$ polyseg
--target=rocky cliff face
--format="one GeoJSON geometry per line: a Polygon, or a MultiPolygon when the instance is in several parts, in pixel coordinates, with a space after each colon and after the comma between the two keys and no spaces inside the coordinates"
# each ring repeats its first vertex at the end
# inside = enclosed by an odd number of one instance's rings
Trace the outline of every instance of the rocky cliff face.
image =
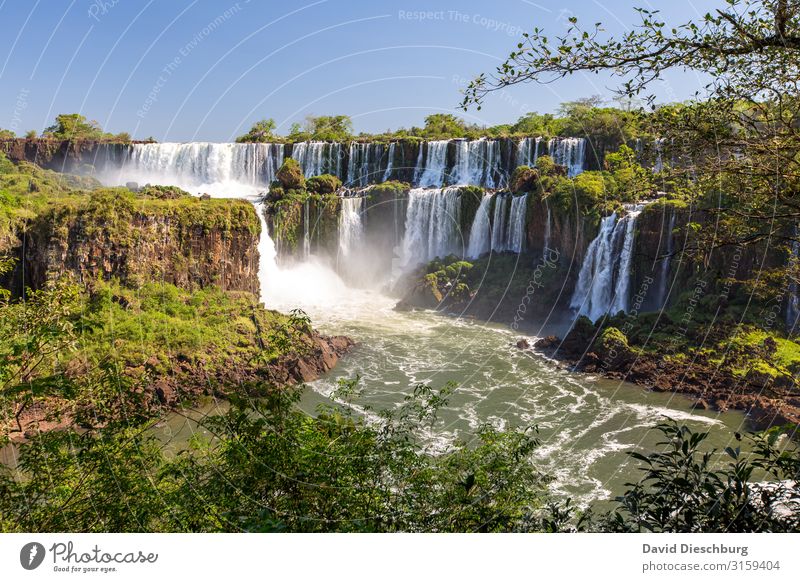
{"type": "Polygon", "coordinates": [[[129,150],[129,144],[123,143],[107,143],[83,140],[69,141],[42,139],[15,139],[0,142],[0,150],[11,160],[15,162],[27,161],[44,168],[62,172],[68,172],[81,173],[84,169],[89,173],[96,168],[101,168],[107,162],[116,158],[122,159],[129,150]]]}
{"type": "MultiPolygon", "coordinates": [[[[632,268],[632,295],[642,292],[642,311],[660,310],[666,297],[668,306],[673,304],[686,292],[692,293],[699,283],[703,296],[716,296],[722,308],[727,301],[735,301],[737,294],[748,292],[741,286],[743,281],[756,278],[760,272],[766,284],[770,271],[787,263],[786,254],[778,244],[761,243],[738,247],[734,245],[718,247],[709,253],[688,225],[695,224],[705,229],[714,228],[718,217],[676,201],[657,202],[646,207],[636,221],[635,251],[632,268]]],[[[720,231],[720,241],[728,234],[720,231]]]]}
{"type": "Polygon", "coordinates": [[[248,291],[257,295],[259,291],[258,270],[259,257],[257,248],[260,228],[253,206],[245,201],[188,199],[174,200],[143,200],[119,194],[97,196],[77,205],[54,205],[32,219],[18,236],[20,244],[14,251],[19,259],[10,286],[17,295],[26,287],[41,288],[48,282],[67,274],[87,285],[98,279],[118,279],[125,284],[138,285],[148,281],[164,281],[189,290],[214,285],[224,290],[248,291]]]}

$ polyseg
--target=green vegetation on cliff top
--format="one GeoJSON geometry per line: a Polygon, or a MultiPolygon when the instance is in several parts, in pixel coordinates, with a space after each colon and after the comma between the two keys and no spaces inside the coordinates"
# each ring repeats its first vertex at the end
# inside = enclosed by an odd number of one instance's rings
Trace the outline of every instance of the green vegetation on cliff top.
{"type": "Polygon", "coordinates": [[[112,227],[122,236],[131,233],[130,218],[135,215],[161,217],[174,221],[185,228],[220,229],[224,231],[246,228],[253,233],[260,233],[260,224],[251,203],[241,200],[202,198],[194,197],[173,187],[150,186],[137,193],[124,188],[105,188],[92,178],[57,173],[26,162],[12,163],[0,152],[0,252],[7,252],[16,239],[17,229],[39,217],[51,221],[56,225],[65,225],[80,215],[93,218],[98,227],[112,227]]]}

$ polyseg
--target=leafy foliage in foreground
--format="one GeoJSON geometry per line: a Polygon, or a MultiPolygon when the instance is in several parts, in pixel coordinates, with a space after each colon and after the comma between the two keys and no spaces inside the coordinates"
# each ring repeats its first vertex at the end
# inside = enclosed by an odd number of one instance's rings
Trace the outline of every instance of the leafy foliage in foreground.
{"type": "Polygon", "coordinates": [[[4,531],[504,531],[527,528],[527,517],[539,504],[543,479],[527,459],[537,443],[533,429],[502,433],[484,426],[470,446],[459,444],[441,455],[418,450],[415,436],[420,427],[435,421],[436,410],[446,402],[446,394],[420,385],[403,407],[369,424],[345,407],[324,406],[314,418],[297,410],[298,391],[282,391],[256,402],[235,401],[227,414],[206,418],[202,424],[213,436],[211,440],[195,439],[192,448],[169,459],[143,425],[112,424],[97,433],[52,432],[41,435],[22,447],[19,467],[25,478],[17,479],[6,469],[0,478],[0,528],[4,531]]]}
{"type": "Polygon", "coordinates": [[[800,529],[800,459],[796,451],[790,452],[779,448],[780,430],[772,429],[764,434],[748,437],[754,447],[750,454],[743,453],[740,447],[724,449],[729,462],[720,468],[715,467],[715,451],[702,450],[701,446],[708,434],[691,432],[687,427],[671,422],[657,426],[666,439],[657,445],[663,449],[647,454],[631,453],[632,457],[642,462],[645,475],[641,481],[627,485],[631,488],[618,498],[620,508],[600,521],[599,528],[604,531],[635,532],[795,532],[800,529]]]}
{"type": "Polygon", "coordinates": [[[99,427],[116,417],[147,419],[157,410],[169,389],[168,400],[191,399],[202,393],[248,392],[258,372],[287,354],[302,354],[313,346],[307,319],[303,313],[287,315],[262,308],[250,293],[225,292],[213,287],[190,292],[166,283],[147,283],[138,289],[97,281],[90,293],[63,280],[45,290],[30,291],[25,301],[0,301],[0,444],[8,437],[18,438],[21,434],[67,419],[84,428],[99,427]],[[38,412],[24,423],[20,418],[33,408],[38,412]]]}

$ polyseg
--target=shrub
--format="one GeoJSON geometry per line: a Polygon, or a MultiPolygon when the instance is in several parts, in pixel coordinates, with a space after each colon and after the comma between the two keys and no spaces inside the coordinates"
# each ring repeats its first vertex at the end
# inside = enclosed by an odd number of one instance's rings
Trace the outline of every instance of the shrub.
{"type": "Polygon", "coordinates": [[[306,186],[309,192],[320,194],[330,194],[335,192],[341,188],[342,184],[341,180],[336,176],[329,174],[324,174],[307,179],[306,186]]]}
{"type": "Polygon", "coordinates": [[[256,142],[260,143],[274,141],[276,137],[274,133],[276,126],[274,119],[270,118],[255,122],[247,134],[242,135],[236,138],[236,143],[241,143],[256,142]]]}
{"type": "Polygon", "coordinates": [[[540,156],[536,161],[535,166],[541,176],[547,176],[555,173],[556,169],[556,165],[552,157],[546,155],[544,156],[540,156]]]}
{"type": "Polygon", "coordinates": [[[140,194],[154,198],[166,200],[175,199],[192,196],[189,193],[175,186],[147,185],[140,190],[140,194]]]}
{"type": "Polygon", "coordinates": [[[583,172],[575,177],[572,181],[578,201],[586,206],[590,206],[595,204],[607,196],[606,189],[606,183],[602,174],[598,172],[583,172]]]}
{"type": "MultiPolygon", "coordinates": [[[[723,465],[712,450],[703,450],[702,445],[709,433],[696,433],[671,421],[657,427],[664,437],[663,442],[658,443],[659,451],[647,454],[630,453],[631,457],[642,462],[645,474],[641,482],[627,484],[630,489],[617,499],[620,505],[616,511],[605,516],[597,528],[603,531],[628,532],[793,532],[799,527],[797,508],[800,490],[797,480],[800,469],[800,458],[795,452],[781,451],[779,445],[780,429],[773,429],[762,435],[752,435],[753,452],[748,455],[742,453],[740,446],[725,448],[728,464],[723,465]],[[757,472],[773,481],[770,485],[754,483],[757,472]]],[[[742,436],[737,433],[734,437],[741,442],[742,436]]]]}
{"type": "Polygon", "coordinates": [[[287,158],[283,163],[277,173],[277,178],[283,188],[288,190],[305,188],[305,178],[302,170],[298,162],[292,158],[287,158]]]}
{"type": "Polygon", "coordinates": [[[510,187],[511,191],[516,193],[523,192],[531,192],[535,190],[538,182],[538,173],[536,169],[523,165],[524,166],[519,166],[513,171],[510,183],[510,187]]]}

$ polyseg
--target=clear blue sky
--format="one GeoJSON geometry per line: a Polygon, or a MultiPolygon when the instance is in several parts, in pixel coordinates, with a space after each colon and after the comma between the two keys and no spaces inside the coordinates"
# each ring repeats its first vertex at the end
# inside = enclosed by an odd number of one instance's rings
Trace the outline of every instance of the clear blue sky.
{"type": "MultiPolygon", "coordinates": [[[[214,1],[206,0],[0,0],[0,127],[13,129],[19,134],[47,126],[58,112],[79,112],[99,122],[109,132],[129,131],[138,139],[153,136],[160,141],[225,141],[245,131],[256,118],[275,117],[282,133],[309,114],[347,114],[353,118],[356,131],[376,131],[421,125],[425,116],[433,112],[456,112],[462,84],[482,71],[490,72],[515,46],[522,32],[537,26],[555,35],[564,31],[566,18],[574,14],[587,24],[602,20],[610,32],[620,32],[637,22],[632,6],[661,7],[668,22],[682,22],[723,4],[722,0],[620,1],[535,0],[407,0],[392,2],[357,0],[214,1]],[[418,19],[414,11],[436,12],[431,19],[418,19]]],[[[608,95],[612,80],[596,76],[578,76],[549,86],[526,84],[490,98],[482,110],[465,114],[472,121],[490,125],[514,120],[526,111],[553,112],[561,102],[594,94],[608,95]]],[[[663,102],[689,98],[703,83],[695,74],[677,73],[655,91],[663,102]]]]}

